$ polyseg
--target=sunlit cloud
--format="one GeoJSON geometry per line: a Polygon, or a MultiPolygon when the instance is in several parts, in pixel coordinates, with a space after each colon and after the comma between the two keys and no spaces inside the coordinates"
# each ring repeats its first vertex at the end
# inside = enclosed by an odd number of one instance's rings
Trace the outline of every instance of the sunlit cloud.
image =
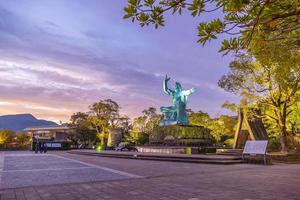
{"type": "Polygon", "coordinates": [[[79,80],[85,81],[89,81],[91,78],[90,76],[83,74],[79,72],[74,71],[61,68],[53,66],[49,66],[49,64],[45,63],[36,64],[28,63],[20,63],[20,61],[18,61],[18,63],[11,62],[13,61],[0,60],[0,70],[11,70],[15,69],[36,71],[37,72],[41,72],[48,73],[46,72],[55,73],[62,76],[68,77],[79,80]]]}
{"type": "Polygon", "coordinates": [[[13,103],[11,102],[4,101],[0,101],[0,106],[13,105],[13,103]]]}
{"type": "Polygon", "coordinates": [[[70,110],[63,108],[58,108],[43,106],[29,105],[25,105],[24,108],[27,108],[35,110],[47,111],[51,111],[59,113],[70,113],[70,110]]]}

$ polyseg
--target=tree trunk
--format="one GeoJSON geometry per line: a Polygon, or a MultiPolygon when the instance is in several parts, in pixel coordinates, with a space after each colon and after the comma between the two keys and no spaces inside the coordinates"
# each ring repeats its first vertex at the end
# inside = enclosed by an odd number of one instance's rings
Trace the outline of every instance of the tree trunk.
{"type": "Polygon", "coordinates": [[[286,126],[280,126],[280,136],[281,152],[283,153],[287,153],[288,151],[288,146],[287,135],[286,126]]]}
{"type": "Polygon", "coordinates": [[[285,112],[286,110],[284,109],[282,114],[279,114],[278,117],[278,124],[280,133],[280,137],[281,151],[283,153],[287,153],[288,151],[288,143],[286,125],[286,112],[285,112]]]}

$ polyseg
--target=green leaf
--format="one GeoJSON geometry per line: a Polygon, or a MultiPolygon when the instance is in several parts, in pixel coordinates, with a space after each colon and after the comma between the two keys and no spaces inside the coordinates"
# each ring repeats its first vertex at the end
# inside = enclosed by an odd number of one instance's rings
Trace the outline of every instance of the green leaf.
{"type": "Polygon", "coordinates": [[[223,40],[222,45],[219,51],[219,52],[223,52],[224,55],[228,54],[231,51],[236,51],[242,46],[241,43],[241,38],[230,38],[230,40],[223,40]]]}
{"type": "Polygon", "coordinates": [[[140,22],[147,22],[149,19],[149,15],[145,13],[141,13],[138,18],[140,22]]]}
{"type": "Polygon", "coordinates": [[[152,0],[144,0],[145,4],[144,5],[149,7],[153,6],[154,2],[156,1],[152,0]]]}
{"type": "Polygon", "coordinates": [[[192,4],[188,7],[188,10],[192,11],[191,15],[194,17],[198,16],[197,15],[199,16],[202,11],[203,13],[205,5],[203,0],[193,0],[192,4]]]}

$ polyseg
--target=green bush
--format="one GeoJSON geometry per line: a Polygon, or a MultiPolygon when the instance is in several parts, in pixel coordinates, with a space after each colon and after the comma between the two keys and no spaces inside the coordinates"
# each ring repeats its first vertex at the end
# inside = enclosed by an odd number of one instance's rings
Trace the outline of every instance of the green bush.
{"type": "Polygon", "coordinates": [[[213,144],[214,140],[210,133],[210,130],[202,126],[192,126],[174,125],[170,125],[168,126],[164,126],[156,127],[150,135],[150,143],[161,142],[168,142],[164,139],[171,136],[174,138],[174,142],[178,144],[178,145],[191,146],[209,146],[213,144]]]}
{"type": "Polygon", "coordinates": [[[137,137],[132,136],[130,135],[126,135],[124,139],[124,143],[125,142],[130,145],[133,146],[137,144],[137,137]]]}
{"type": "Polygon", "coordinates": [[[232,148],[234,144],[234,139],[232,138],[230,139],[228,139],[224,141],[224,144],[227,146],[225,147],[229,147],[232,148]]]}
{"type": "Polygon", "coordinates": [[[62,142],[62,146],[61,149],[66,150],[70,149],[71,147],[71,142],[62,142]]]}
{"type": "Polygon", "coordinates": [[[149,135],[145,133],[136,133],[129,135],[125,136],[125,137],[124,141],[130,145],[132,146],[137,145],[143,145],[147,143],[149,143],[149,135]]]}
{"type": "Polygon", "coordinates": [[[145,133],[141,133],[141,135],[140,133],[137,140],[137,144],[139,145],[143,145],[147,143],[149,143],[149,135],[145,133]]]}
{"type": "Polygon", "coordinates": [[[270,151],[279,151],[281,146],[279,140],[279,138],[275,137],[271,137],[269,138],[268,149],[270,151]]]}
{"type": "Polygon", "coordinates": [[[177,139],[211,139],[210,130],[201,126],[186,126],[174,125],[171,125],[167,126],[160,126],[155,128],[150,135],[150,140],[162,140],[167,136],[172,136],[177,139]]]}

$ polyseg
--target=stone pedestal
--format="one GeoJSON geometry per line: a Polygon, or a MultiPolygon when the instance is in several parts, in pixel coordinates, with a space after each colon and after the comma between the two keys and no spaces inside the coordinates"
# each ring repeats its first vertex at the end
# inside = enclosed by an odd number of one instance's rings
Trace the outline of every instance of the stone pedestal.
{"type": "Polygon", "coordinates": [[[150,145],[154,145],[187,146],[212,146],[214,142],[213,138],[210,133],[210,130],[206,128],[201,126],[183,125],[169,125],[167,126],[160,126],[154,129],[149,139],[150,145]]]}

